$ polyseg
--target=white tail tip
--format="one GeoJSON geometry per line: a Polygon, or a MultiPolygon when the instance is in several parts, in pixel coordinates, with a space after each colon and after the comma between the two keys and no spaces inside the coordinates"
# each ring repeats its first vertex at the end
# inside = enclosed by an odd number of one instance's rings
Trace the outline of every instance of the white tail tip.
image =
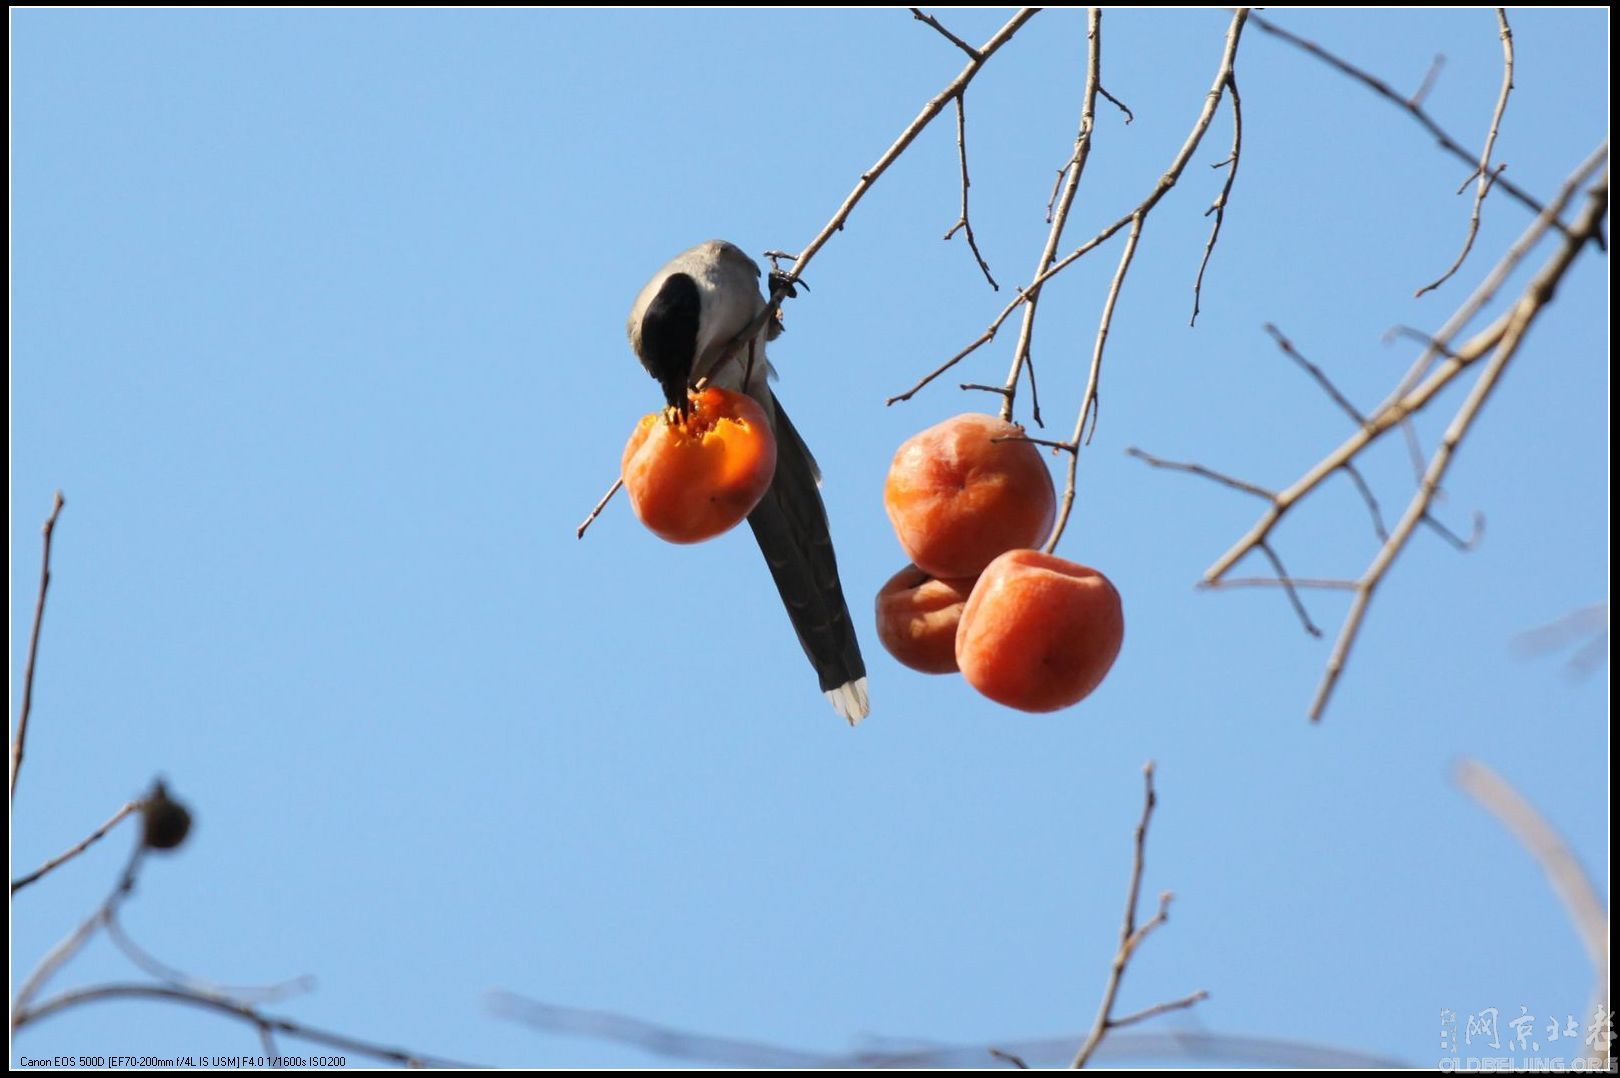
{"type": "Polygon", "coordinates": [[[863,676],[856,680],[848,682],[836,689],[827,691],[824,694],[837,712],[853,727],[869,714],[870,709],[867,685],[867,678],[863,676]]]}

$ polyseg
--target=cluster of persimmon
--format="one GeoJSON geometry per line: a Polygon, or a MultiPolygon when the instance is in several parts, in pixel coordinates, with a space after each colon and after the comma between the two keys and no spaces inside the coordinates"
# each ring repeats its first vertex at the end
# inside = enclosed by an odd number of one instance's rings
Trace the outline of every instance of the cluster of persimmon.
{"type": "Polygon", "coordinates": [[[1046,539],[1054,520],[1055,496],[1050,474],[1036,446],[1023,438],[1022,428],[991,416],[967,413],[912,436],[896,453],[885,484],[885,506],[901,545],[912,562],[889,580],[876,596],[879,641],[902,664],[927,674],[960,671],[975,689],[1002,705],[1033,712],[1055,711],[1078,703],[1100,684],[1120,651],[1124,627],[1120,596],[1110,581],[1099,571],[1032,548],[1046,539]]]}
{"type": "Polygon", "coordinates": [[[776,440],[762,407],[748,396],[714,387],[690,393],[688,410],[683,414],[648,414],[641,419],[628,441],[622,460],[622,476],[634,513],[650,531],[669,542],[687,544],[708,540],[734,527],[751,512],[770,487],[776,466],[776,440]]]}

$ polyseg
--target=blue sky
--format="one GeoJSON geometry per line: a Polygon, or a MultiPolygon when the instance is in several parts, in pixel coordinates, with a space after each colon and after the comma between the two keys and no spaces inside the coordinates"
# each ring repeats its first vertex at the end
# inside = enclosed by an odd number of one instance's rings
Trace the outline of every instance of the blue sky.
{"type": "MultiPolygon", "coordinates": [[[[866,646],[874,714],[851,732],[822,701],[746,528],[696,548],[663,545],[614,503],[581,543],[573,528],[614,476],[624,438],[660,396],[624,344],[624,314],[646,277],[677,250],[718,235],[753,251],[803,246],[963,56],[904,12],[31,12],[12,16],[11,663],[14,717],[37,576],[39,526],[58,487],[65,492],[27,756],[11,826],[14,876],[82,836],[161,772],[198,817],[186,848],[147,867],[123,923],[148,950],[195,975],[234,985],[315,975],[317,990],[272,1008],[315,1026],[495,1065],[638,1065],[638,1050],[545,1034],[490,1016],[490,989],[810,1050],[846,1050],[865,1034],[991,1045],[1084,1032],[1114,949],[1145,760],[1157,760],[1159,796],[1143,893],[1176,892],[1171,922],[1136,955],[1120,997],[1122,1011],[1208,988],[1210,1000],[1158,1027],[1303,1040],[1434,1065],[1440,1011],[1584,1016],[1592,978],[1573,929],[1529,856],[1447,780],[1457,757],[1482,758],[1543,809],[1608,894],[1608,670],[1571,680],[1560,657],[1521,658],[1516,637],[1608,595],[1607,263],[1586,253],[1461,449],[1439,511],[1459,528],[1483,511],[1485,541],[1467,556],[1420,532],[1380,593],[1324,724],[1303,717],[1346,604],[1333,593],[1307,597],[1328,638],[1307,638],[1278,593],[1194,591],[1200,572],[1252,524],[1259,502],[1128,459],[1131,445],[1283,487],[1349,433],[1345,419],[1261,332],[1272,321],[1364,408],[1379,402],[1414,354],[1381,338],[1393,324],[1438,328],[1530,216],[1493,194],[1472,259],[1438,294],[1411,296],[1455,257],[1469,217],[1466,171],[1398,110],[1251,26],[1239,50],[1245,153],[1195,330],[1186,321],[1230,128],[1224,108],[1181,183],[1151,216],[1108,341],[1100,420],[1061,553],[1104,570],[1123,593],[1128,633],[1118,665],[1093,698],[1054,716],[1021,715],[889,661],[870,628],[870,596],[904,562],[880,504],[883,474],[898,443],[944,417],[988,405],[954,384],[1003,378],[1014,332],[906,405],[882,402],[978,334],[1036,262],[1051,179],[1073,141],[1084,58],[1083,14],[1044,12],[993,60],[968,95],[974,230],[1003,291],[992,295],[960,240],[941,243],[960,196],[950,113],[925,132],[815,260],[774,353],[781,397],[819,457],[844,580],[866,646]]],[[[1138,203],[1182,144],[1215,70],[1227,15],[1188,11],[1105,15],[1104,83],[1137,117],[1104,108],[1065,250],[1138,203]]],[[[1515,11],[1516,85],[1496,151],[1516,183],[1546,198],[1606,133],[1607,13],[1515,11]]],[[[1470,147],[1483,139],[1502,72],[1490,12],[1279,12],[1274,17],[1409,90],[1446,54],[1428,107],[1470,147]]],[[[64,1015],[16,1037],[11,1055],[230,1054],[258,1051],[247,1026],[169,1006],[120,1002],[64,1015]]],[[[1044,292],[1035,351],[1049,430],[1071,427],[1118,239],[1044,292]]],[[[123,830],[13,903],[12,985],[107,892],[132,836],[123,830]]],[[[1354,489],[1335,483],[1285,522],[1278,551],[1300,576],[1355,575],[1377,549],[1354,489]]],[[[1393,440],[1366,461],[1386,508],[1406,503],[1412,474],[1393,440]]],[[[122,956],[97,943],[61,974],[58,987],[134,978],[122,956]]],[[[941,13],[967,41],[987,39],[1006,13],[941,13]]],[[[1431,447],[1462,397],[1453,390],[1418,425],[1431,447]]]]}

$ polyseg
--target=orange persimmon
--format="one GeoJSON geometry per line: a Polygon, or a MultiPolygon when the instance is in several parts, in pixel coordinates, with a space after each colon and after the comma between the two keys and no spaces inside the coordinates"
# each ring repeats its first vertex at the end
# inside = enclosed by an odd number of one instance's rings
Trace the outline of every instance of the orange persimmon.
{"type": "Polygon", "coordinates": [[[961,615],[954,652],[965,679],[984,696],[1007,706],[1031,712],[1053,712],[1080,702],[1101,683],[1117,657],[1123,640],[1124,622],[1120,595],[1111,582],[1097,570],[1036,550],[1014,550],[1003,554],[984,569],[961,615]]]}
{"type": "Polygon", "coordinates": [[[775,474],[776,440],[762,407],[746,395],[711,387],[690,394],[691,410],[687,416],[670,418],[661,412],[644,416],[632,433],[622,459],[622,476],[635,514],[650,531],[671,543],[696,543],[724,533],[745,518],[767,491],[775,474]]]}
{"type": "Polygon", "coordinates": [[[1054,519],[1055,497],[1050,473],[1035,444],[1022,440],[1022,428],[989,415],[965,414],[931,427],[903,443],[893,459],[884,488],[884,504],[902,547],[915,565],[932,576],[947,579],[973,578],[1003,551],[1033,546],[1045,539],[1054,519]]]}
{"type": "Polygon", "coordinates": [[[954,651],[959,619],[975,582],[970,579],[936,579],[912,565],[908,565],[889,580],[878,593],[875,602],[877,631],[880,642],[895,659],[911,669],[930,674],[952,673],[959,669],[954,651]]]}

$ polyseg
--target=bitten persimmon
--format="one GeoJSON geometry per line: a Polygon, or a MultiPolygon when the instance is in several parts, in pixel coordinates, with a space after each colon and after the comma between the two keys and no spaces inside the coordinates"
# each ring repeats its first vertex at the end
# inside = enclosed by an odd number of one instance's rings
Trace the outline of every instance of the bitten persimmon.
{"type": "Polygon", "coordinates": [[[1124,622],[1120,595],[1110,581],[1097,570],[1036,550],[1013,550],[996,558],[979,578],[962,613],[954,650],[963,675],[980,693],[1001,704],[1026,711],[1050,712],[1076,704],[1100,685],[1118,655],[1123,640],[1124,622]]]}
{"type": "Polygon", "coordinates": [[[897,661],[912,669],[929,674],[951,673],[958,669],[955,651],[956,634],[963,608],[973,588],[973,579],[935,579],[913,565],[909,565],[889,579],[877,595],[875,605],[878,638],[885,648],[897,661]]]}
{"type": "Polygon", "coordinates": [[[776,465],[776,440],[762,407],[746,395],[711,387],[690,395],[691,408],[687,416],[670,418],[660,412],[644,416],[632,433],[622,458],[622,473],[633,510],[645,526],[661,538],[674,543],[696,543],[728,531],[750,513],[771,485],[776,465]]]}
{"type": "Polygon", "coordinates": [[[910,437],[897,451],[888,474],[884,494],[885,506],[902,547],[916,566],[931,575],[946,579],[973,578],[1003,551],[1034,546],[1045,539],[1054,519],[1055,495],[1050,474],[1035,444],[1022,440],[1022,428],[993,416],[965,413],[910,437]]]}

